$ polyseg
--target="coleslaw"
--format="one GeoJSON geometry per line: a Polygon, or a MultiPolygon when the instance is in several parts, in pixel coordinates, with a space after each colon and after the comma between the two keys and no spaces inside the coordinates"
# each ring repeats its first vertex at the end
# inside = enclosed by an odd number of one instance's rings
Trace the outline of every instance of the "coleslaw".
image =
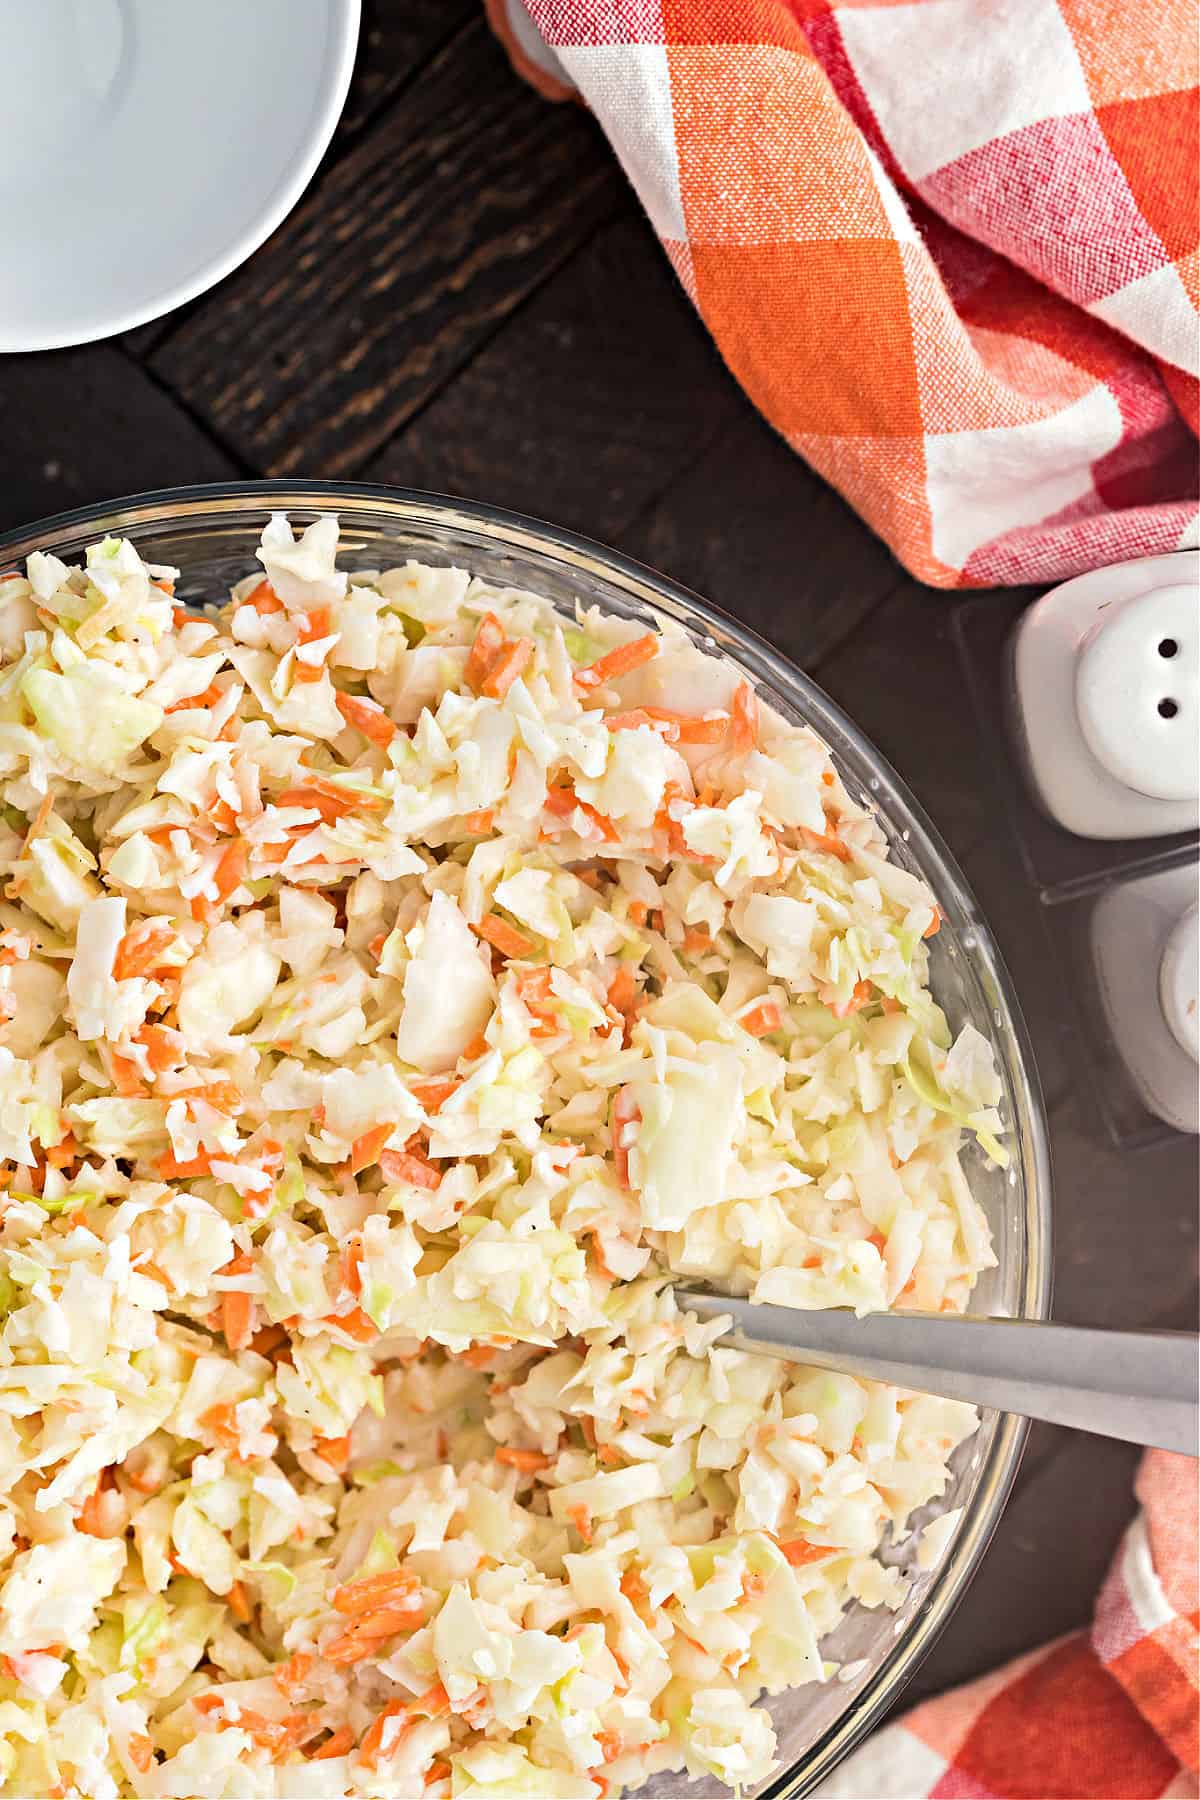
{"type": "Polygon", "coordinates": [[[960,1310],[994,1253],[961,1161],[968,1140],[1005,1161],[992,1048],[969,1024],[954,1037],[928,988],[928,944],[942,918],[926,885],[891,859],[879,821],[850,795],[821,740],[766,709],[738,669],[685,636],[494,585],[457,568],[338,569],[336,517],[294,529],[273,515],[249,573],[218,613],[178,606],[179,571],[145,564],[130,541],[104,539],[77,569],[41,553],[0,580],[0,1022],[0,1792],[73,1796],[615,1796],[666,1770],[753,1790],[774,1768],[775,1735],[761,1698],[837,1673],[821,1645],[851,1604],[899,1608],[907,1583],[876,1553],[948,1485],[948,1459],[977,1422],[970,1407],[736,1352],[674,1302],[671,1277],[702,1278],[788,1306],[960,1310]]]}

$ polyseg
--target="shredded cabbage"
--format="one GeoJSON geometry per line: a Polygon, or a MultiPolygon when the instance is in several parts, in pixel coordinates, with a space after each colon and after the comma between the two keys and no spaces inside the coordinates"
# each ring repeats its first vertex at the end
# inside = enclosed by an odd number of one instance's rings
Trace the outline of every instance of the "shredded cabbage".
{"type": "MultiPolygon", "coordinates": [[[[946,1489],[949,1457],[976,1425],[971,1408],[736,1352],[674,1303],[671,1274],[697,1275],[800,1307],[961,1309],[993,1252],[963,1150],[1003,1162],[1000,1084],[988,1042],[969,1025],[953,1037],[929,992],[927,944],[941,917],[925,884],[892,862],[878,820],[849,795],[820,739],[767,713],[731,664],[593,609],[565,622],[544,599],[447,569],[338,570],[336,518],[294,530],[278,515],[221,615],[172,614],[173,571],[148,566],[124,539],[93,546],[78,570],[45,555],[8,586],[0,656],[0,1159],[0,1792],[98,1795],[576,1797],[608,1795],[674,1771],[752,1791],[776,1765],[767,1696],[830,1675],[820,1644],[850,1605],[899,1607],[906,1580],[876,1557],[882,1537],[946,1489]]],[[[954,1529],[949,1514],[920,1553],[932,1565],[954,1529]]]]}

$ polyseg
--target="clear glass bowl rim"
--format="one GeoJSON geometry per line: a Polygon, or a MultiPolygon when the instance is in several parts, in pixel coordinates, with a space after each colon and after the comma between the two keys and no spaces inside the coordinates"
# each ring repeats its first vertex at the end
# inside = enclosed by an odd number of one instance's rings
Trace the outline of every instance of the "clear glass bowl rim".
{"type": "MultiPolygon", "coordinates": [[[[354,511],[371,515],[380,523],[486,535],[495,545],[577,569],[713,637],[739,662],[785,694],[835,749],[845,743],[879,781],[878,803],[889,823],[909,834],[909,844],[920,867],[930,874],[954,928],[971,933],[971,962],[982,971],[1000,1018],[996,1029],[1016,1106],[1025,1219],[1020,1317],[1049,1317],[1052,1273],[1049,1146],[1044,1104],[1029,1038],[1009,974],[968,884],[930,819],[885,758],[823,690],[747,626],[680,584],[593,539],[504,508],[425,491],[370,483],[279,479],[191,485],[148,491],[58,513],[0,535],[0,562],[22,561],[33,551],[49,551],[85,531],[116,535],[153,527],[236,523],[240,513],[257,526],[265,511],[354,511]]],[[[999,1419],[967,1513],[918,1613],[846,1708],[799,1760],[784,1768],[755,1800],[803,1800],[894,1704],[961,1599],[995,1530],[1019,1465],[1029,1422],[1008,1414],[999,1419]]]]}

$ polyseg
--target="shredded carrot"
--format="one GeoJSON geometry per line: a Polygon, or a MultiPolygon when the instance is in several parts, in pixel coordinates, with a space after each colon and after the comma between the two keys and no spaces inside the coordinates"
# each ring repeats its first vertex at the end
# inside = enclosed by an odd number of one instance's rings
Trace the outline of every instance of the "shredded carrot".
{"type": "Polygon", "coordinates": [[[297,808],[317,811],[325,824],[331,825],[354,812],[356,803],[349,796],[336,796],[314,786],[307,786],[288,790],[278,795],[273,804],[281,808],[297,808]]]}
{"type": "Polygon", "coordinates": [[[495,1460],[502,1464],[512,1467],[522,1473],[534,1473],[550,1466],[552,1458],[542,1453],[531,1449],[524,1449],[501,1445],[495,1452],[495,1460]]]}
{"type": "Polygon", "coordinates": [[[812,1562],[821,1560],[836,1553],[834,1547],[813,1544],[803,1538],[780,1543],[779,1547],[789,1564],[794,1567],[799,1567],[812,1562]]]}
{"type": "Polygon", "coordinates": [[[669,741],[690,745],[718,744],[724,741],[730,726],[729,714],[721,712],[698,716],[688,715],[648,706],[645,710],[653,720],[667,724],[672,732],[669,741]]]}
{"type": "Polygon", "coordinates": [[[224,1709],[224,1700],[222,1696],[209,1693],[202,1693],[192,1697],[192,1705],[200,1714],[208,1715],[224,1709]]]}
{"type": "Polygon", "coordinates": [[[598,1231],[593,1229],[592,1234],[592,1249],[593,1259],[598,1272],[605,1280],[611,1283],[615,1282],[617,1278],[605,1258],[602,1240],[598,1231]]]}
{"type": "Polygon", "coordinates": [[[762,1037],[779,1030],[782,1022],[778,1007],[774,1003],[764,1002],[742,1015],[738,1021],[744,1030],[754,1037],[762,1037]]]}
{"type": "Polygon", "coordinates": [[[567,1508],[567,1515],[583,1542],[588,1545],[592,1542],[593,1534],[592,1518],[588,1508],[582,1503],[567,1508]]]}
{"type": "Polygon", "coordinates": [[[127,1738],[127,1752],[130,1760],[138,1771],[142,1773],[148,1772],[154,1761],[154,1745],[152,1739],[145,1734],[133,1733],[127,1738]]]}
{"type": "Polygon", "coordinates": [[[156,1167],[160,1178],[164,1180],[194,1178],[207,1175],[211,1172],[210,1158],[206,1152],[200,1151],[195,1158],[184,1161],[177,1160],[172,1152],[168,1151],[159,1158],[156,1167]]]}
{"type": "Polygon", "coordinates": [[[331,611],[328,606],[320,606],[302,615],[299,621],[296,640],[297,644],[308,644],[331,634],[333,629],[331,611]]]}
{"type": "Polygon", "coordinates": [[[335,1438],[318,1438],[314,1440],[314,1452],[333,1469],[339,1472],[345,1469],[349,1461],[351,1445],[350,1434],[335,1438]]]}
{"type": "Polygon", "coordinates": [[[645,901],[633,897],[627,904],[627,915],[631,923],[637,927],[645,925],[648,915],[648,907],[645,901]]]}
{"type": "Polygon", "coordinates": [[[432,1718],[450,1710],[450,1700],[444,1685],[439,1681],[412,1702],[412,1710],[432,1718]]]}
{"type": "Polygon", "coordinates": [[[379,1166],[386,1181],[401,1182],[432,1191],[440,1185],[443,1173],[420,1152],[406,1149],[401,1151],[385,1150],[379,1154],[379,1166]]]}
{"type": "Polygon", "coordinates": [[[799,833],[802,841],[807,849],[822,851],[835,857],[839,860],[846,862],[852,860],[852,854],[843,841],[833,833],[817,833],[805,827],[799,827],[799,833]]]}
{"type": "Polygon", "coordinates": [[[361,1265],[363,1253],[363,1244],[361,1234],[355,1233],[349,1237],[344,1248],[341,1261],[341,1271],[343,1284],[352,1294],[359,1295],[362,1290],[361,1265]]]}
{"type": "Polygon", "coordinates": [[[163,708],[164,716],[182,711],[208,709],[219,703],[224,696],[224,691],[214,683],[198,694],[184,697],[163,708]]]}
{"type": "MultiPolygon", "coordinates": [[[[382,1709],[364,1735],[360,1747],[360,1759],[370,1768],[376,1768],[382,1749],[387,1725],[391,1720],[404,1718],[407,1712],[407,1703],[402,1700],[393,1700],[382,1709]]],[[[390,1734],[389,1753],[398,1747],[406,1735],[405,1727],[401,1726],[395,1733],[390,1734]]],[[[414,1721],[409,1720],[407,1725],[411,1728],[414,1721]]]]}
{"type": "Polygon", "coordinates": [[[929,939],[935,936],[940,929],[945,917],[940,907],[935,904],[932,919],[922,934],[923,938],[929,939]]]}
{"type": "Polygon", "coordinates": [[[404,1631],[411,1631],[424,1617],[419,1605],[377,1610],[355,1619],[348,1628],[325,1646],[323,1656],[336,1666],[348,1666],[376,1653],[382,1640],[404,1631]]]}
{"type": "Polygon", "coordinates": [[[293,1702],[299,1698],[315,1659],[309,1652],[297,1651],[285,1662],[277,1666],[272,1672],[272,1678],[275,1685],[286,1700],[293,1702]]]}
{"type": "Polygon", "coordinates": [[[114,1052],[110,1052],[110,1064],[113,1087],[120,1097],[147,1097],[147,1091],[140,1078],[137,1066],[132,1060],[114,1052]]]}
{"type": "Polygon", "coordinates": [[[534,654],[534,641],[529,638],[520,638],[505,645],[490,665],[480,684],[479,691],[483,696],[502,700],[529,664],[534,654]]]}
{"type": "Polygon", "coordinates": [[[505,646],[506,638],[502,622],[490,611],[482,617],[478,625],[475,639],[463,671],[463,684],[478,694],[495,660],[505,646]]]}
{"type": "Polygon", "coordinates": [[[655,658],[659,650],[658,635],[651,634],[618,645],[589,665],[574,672],[575,686],[585,691],[594,689],[609,681],[617,679],[655,658]]]}
{"type": "Polygon", "coordinates": [[[866,979],[857,982],[847,1001],[835,1003],[830,1009],[835,1017],[845,1017],[855,1012],[871,1000],[872,984],[866,979]]]}
{"type": "Polygon", "coordinates": [[[335,1610],[347,1617],[355,1618],[377,1611],[385,1605],[395,1605],[400,1597],[413,1597],[419,1594],[420,1580],[412,1571],[397,1569],[357,1578],[336,1588],[332,1596],[332,1604],[335,1610]]]}
{"type": "Polygon", "coordinates": [[[232,1081],[220,1080],[213,1082],[176,1090],[169,1099],[199,1100],[224,1113],[235,1114],[243,1110],[246,1103],[240,1089],[232,1081]]]}
{"type": "Polygon", "coordinates": [[[380,1335],[379,1329],[360,1306],[343,1315],[328,1315],[322,1322],[336,1327],[358,1342],[366,1343],[375,1341],[380,1335]]]}
{"type": "Polygon", "coordinates": [[[409,1090],[413,1096],[428,1113],[436,1113],[444,1102],[454,1093],[461,1084],[456,1078],[431,1078],[424,1080],[416,1080],[409,1083],[409,1090]]]}
{"type": "Polygon", "coordinates": [[[226,1602],[234,1616],[240,1623],[249,1623],[253,1615],[252,1607],[245,1589],[241,1581],[235,1581],[226,1594],[226,1602]]]}
{"type": "Polygon", "coordinates": [[[237,1461],[245,1460],[239,1454],[240,1435],[234,1403],[216,1403],[199,1416],[198,1422],[209,1434],[219,1446],[232,1454],[237,1461]]]}
{"type": "Polygon", "coordinates": [[[465,814],[463,822],[465,832],[470,835],[486,835],[492,830],[494,819],[493,809],[482,809],[465,814]]]}
{"type": "Polygon", "coordinates": [[[611,818],[583,800],[570,787],[549,787],[543,804],[546,811],[555,817],[566,818],[576,811],[581,812],[599,831],[602,838],[609,843],[619,841],[619,834],[611,818]]]}
{"type": "Polygon", "coordinates": [[[463,1050],[459,1059],[460,1062],[472,1062],[478,1060],[488,1053],[490,1048],[485,1033],[480,1032],[468,1044],[463,1050]]]}
{"type": "Polygon", "coordinates": [[[58,1144],[47,1149],[45,1153],[47,1165],[54,1168],[65,1168],[76,1160],[80,1152],[80,1147],[69,1129],[58,1144]]]}
{"type": "Polygon", "coordinates": [[[630,1187],[629,1160],[630,1151],[623,1141],[626,1127],[641,1120],[641,1114],[630,1088],[622,1088],[614,1098],[611,1109],[612,1144],[617,1176],[620,1186],[627,1191],[630,1187]]]}
{"type": "Polygon", "coordinates": [[[385,1122],[375,1126],[357,1138],[352,1145],[349,1162],[349,1172],[354,1175],[375,1164],[378,1160],[380,1152],[395,1128],[391,1122],[385,1122]]]}
{"type": "Polygon", "coordinates": [[[239,1292],[227,1292],[222,1295],[221,1308],[221,1328],[230,1348],[234,1351],[249,1347],[254,1333],[254,1301],[251,1295],[239,1292]]]}
{"type": "Polygon", "coordinates": [[[600,1747],[605,1764],[615,1761],[622,1753],[622,1742],[619,1734],[610,1729],[605,1729],[595,1733],[597,1743],[600,1747]]]}
{"type": "Polygon", "coordinates": [[[450,1778],[453,1773],[452,1764],[443,1760],[437,1760],[431,1764],[425,1775],[425,1786],[427,1787],[439,1781],[450,1778]]]}
{"type": "Polygon", "coordinates": [[[496,914],[486,914],[475,927],[477,934],[508,958],[529,956],[534,948],[533,940],[496,914]]]}
{"type": "Polygon", "coordinates": [[[618,968],[609,985],[607,997],[608,1003],[628,1020],[636,1006],[637,992],[632,969],[629,964],[623,963],[618,968]]]}
{"type": "Polygon", "coordinates": [[[340,692],[335,692],[335,702],[341,715],[345,721],[378,747],[386,749],[397,733],[397,725],[374,701],[340,692]]]}
{"type": "Polygon", "coordinates": [[[690,927],[685,930],[682,946],[684,951],[692,954],[704,952],[712,948],[713,942],[711,934],[707,928],[701,927],[690,927]]]}
{"type": "Polygon", "coordinates": [[[476,1369],[486,1369],[495,1361],[497,1352],[494,1346],[486,1344],[472,1344],[464,1351],[460,1353],[459,1359],[469,1367],[476,1369]]]}
{"type": "Polygon", "coordinates": [[[183,1040],[179,1033],[158,1024],[149,1023],[142,1026],[133,1039],[144,1051],[150,1068],[155,1073],[161,1073],[176,1066],[183,1061],[185,1055],[183,1040]]]}
{"type": "Polygon", "coordinates": [[[253,606],[261,616],[285,611],[284,604],[268,581],[264,579],[247,595],[242,603],[253,606]]]}
{"type": "Polygon", "coordinates": [[[354,1747],[355,1741],[352,1730],[348,1727],[341,1727],[320,1748],[313,1752],[309,1760],[330,1760],[343,1756],[354,1747]]]}
{"type": "Polygon", "coordinates": [[[732,698],[729,731],[730,747],[736,753],[743,753],[754,748],[758,738],[759,724],[759,708],[756,694],[748,682],[741,682],[732,698]]]}
{"type": "Polygon", "coordinates": [[[87,1535],[99,1538],[103,1538],[111,1535],[107,1527],[104,1504],[104,1494],[108,1491],[104,1471],[99,1478],[95,1487],[84,1501],[77,1516],[76,1523],[77,1529],[87,1535]]]}

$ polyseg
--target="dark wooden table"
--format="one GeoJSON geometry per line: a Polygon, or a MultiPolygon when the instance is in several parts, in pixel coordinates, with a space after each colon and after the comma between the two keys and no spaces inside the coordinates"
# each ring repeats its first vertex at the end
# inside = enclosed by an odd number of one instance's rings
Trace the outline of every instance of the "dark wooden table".
{"type": "MultiPolygon", "coordinates": [[[[596,126],[580,108],[547,106],[514,78],[484,25],[479,0],[377,0],[369,14],[349,103],[325,162],[299,208],[245,266],[200,300],[117,341],[0,362],[0,530],[68,507],[150,487],[251,476],[361,477],[483,498],[551,519],[609,542],[682,580],[754,626],[815,676],[892,759],[940,827],[980,897],[1024,998],[1051,1115],[1056,1171],[1056,1312],[1095,1326],[1195,1324],[1195,1148],[1182,1137],[1134,1154],[1111,1147],[1097,1120],[1043,913],[990,796],[988,764],[1009,753],[979,733],[950,631],[957,600],[917,585],[841,500],[765,427],[727,373],[682,292],[596,126]]],[[[1033,1431],[1014,1495],[978,1578],[909,1693],[925,1694],[1082,1623],[1130,1511],[1135,1450],[1041,1426],[1033,1431]]]]}

